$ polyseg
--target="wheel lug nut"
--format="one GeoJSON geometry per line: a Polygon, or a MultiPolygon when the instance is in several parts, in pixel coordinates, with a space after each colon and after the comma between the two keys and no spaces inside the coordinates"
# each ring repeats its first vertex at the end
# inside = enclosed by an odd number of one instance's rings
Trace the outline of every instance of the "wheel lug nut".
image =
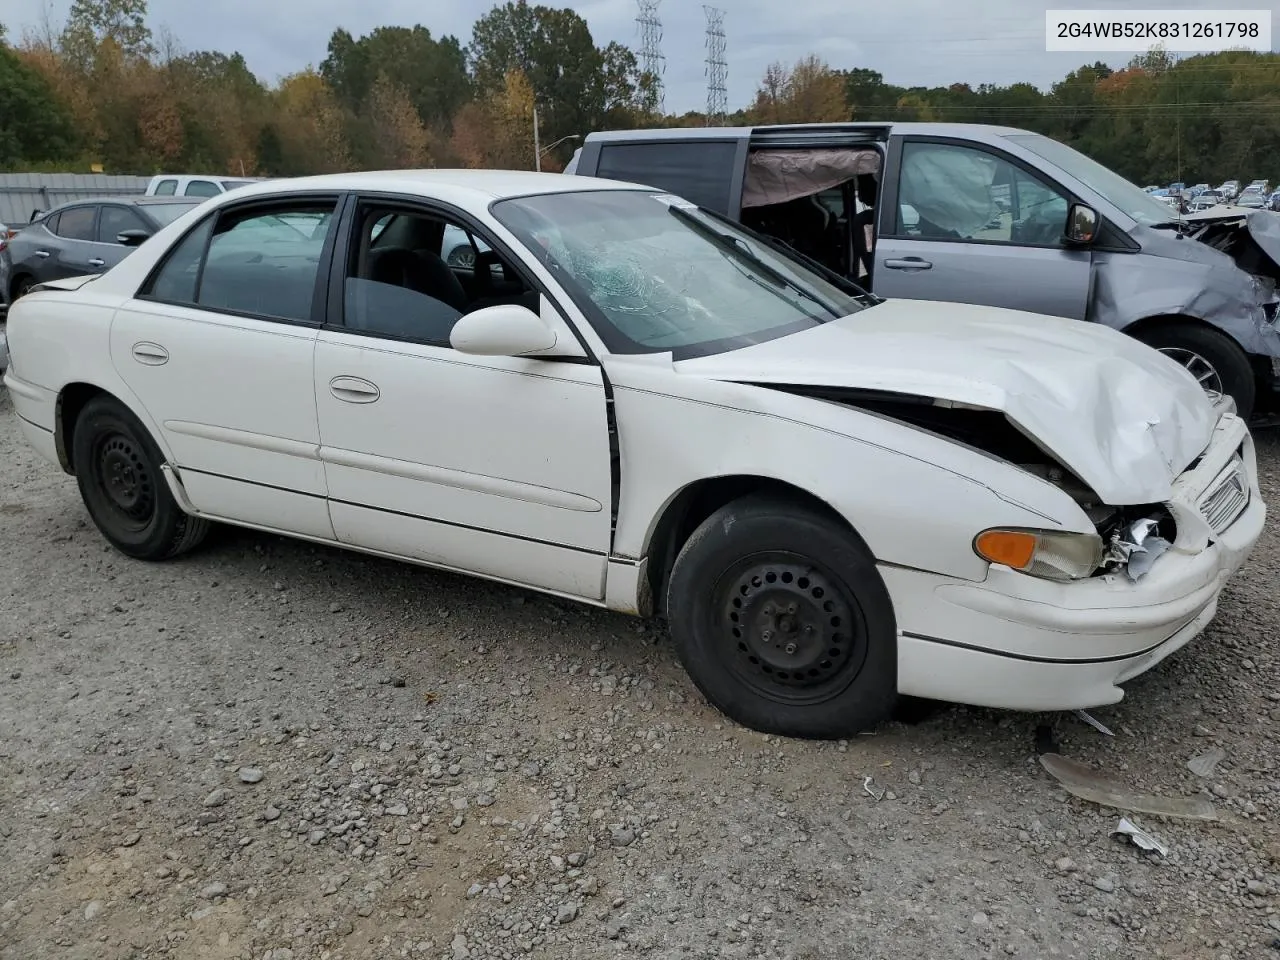
{"type": "Polygon", "coordinates": [[[791,603],[787,608],[787,614],[795,614],[797,611],[797,606],[795,603],[791,603]]]}
{"type": "Polygon", "coordinates": [[[788,643],[785,648],[785,653],[789,655],[793,655],[796,651],[796,645],[793,643],[788,643]]]}
{"type": "Polygon", "coordinates": [[[770,604],[766,604],[763,609],[763,613],[767,616],[772,616],[774,613],[774,607],[770,604]]]}
{"type": "Polygon", "coordinates": [[[767,641],[771,640],[772,635],[772,631],[766,630],[762,632],[762,639],[767,641]]]}

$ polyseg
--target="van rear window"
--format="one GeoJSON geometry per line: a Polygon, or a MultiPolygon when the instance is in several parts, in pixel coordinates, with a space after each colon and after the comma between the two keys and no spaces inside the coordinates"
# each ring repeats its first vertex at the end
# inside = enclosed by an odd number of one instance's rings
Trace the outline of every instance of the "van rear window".
{"type": "Polygon", "coordinates": [[[620,180],[659,188],[678,195],[699,205],[723,214],[728,215],[735,157],[740,143],[736,140],[707,142],[645,142],[602,145],[596,175],[602,178],[620,180]]]}

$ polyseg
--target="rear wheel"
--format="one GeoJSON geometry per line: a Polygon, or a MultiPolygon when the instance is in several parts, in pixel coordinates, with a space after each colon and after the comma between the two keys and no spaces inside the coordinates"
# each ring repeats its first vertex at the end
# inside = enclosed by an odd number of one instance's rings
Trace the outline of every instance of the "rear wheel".
{"type": "Polygon", "coordinates": [[[1138,333],[1137,338],[1170,357],[1188,370],[1209,394],[1227,394],[1233,398],[1239,415],[1247,420],[1252,414],[1256,399],[1256,379],[1247,355],[1237,343],[1225,334],[1210,328],[1186,323],[1171,323],[1152,327],[1138,333]]]}
{"type": "Polygon", "coordinates": [[[28,293],[34,284],[33,278],[26,276],[20,276],[14,283],[12,290],[11,302],[15,301],[28,293]]]}
{"type": "Polygon", "coordinates": [[[163,458],[145,428],[129,410],[111,397],[98,397],[87,402],[77,418],[72,441],[74,467],[82,498],[96,526],[114,547],[132,558],[160,561],[194,548],[207,534],[209,521],[185,515],[173,498],[159,468],[163,458]]]}
{"type": "Polygon", "coordinates": [[[852,735],[889,717],[896,699],[896,627],[891,602],[868,549],[833,517],[781,499],[753,496],[737,500],[713,514],[693,533],[675,561],[668,587],[668,617],[677,652],[695,684],[713,705],[736,721],[758,731],[797,737],[825,739],[852,735]]]}

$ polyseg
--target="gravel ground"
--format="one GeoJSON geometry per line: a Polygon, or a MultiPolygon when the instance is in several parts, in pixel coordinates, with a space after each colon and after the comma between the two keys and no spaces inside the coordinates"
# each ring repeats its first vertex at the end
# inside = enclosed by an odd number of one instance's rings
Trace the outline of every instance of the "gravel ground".
{"type": "MultiPolygon", "coordinates": [[[[1070,715],[1049,717],[944,707],[921,711],[845,744],[767,738],[724,721],[690,687],[660,628],[513,589],[248,532],[222,530],[199,552],[167,565],[132,562],[111,551],[88,521],[72,480],[36,458],[21,441],[7,398],[0,397],[0,897],[0,959],[34,958],[587,958],[611,956],[833,958],[1280,958],[1280,695],[1275,588],[1280,542],[1273,524],[1206,635],[1131,687],[1124,704],[1095,712],[1116,734],[1106,737],[1070,715]],[[1110,835],[1119,814],[1070,797],[1036,762],[1036,726],[1051,719],[1063,753],[1107,771],[1136,789],[1175,797],[1207,792],[1230,821],[1218,824],[1133,817],[1171,847],[1166,859],[1110,835]],[[1207,780],[1188,772],[1185,762],[1217,745],[1226,755],[1207,780]]],[[[1280,435],[1259,435],[1265,487],[1273,501],[1280,478],[1280,435]]]]}

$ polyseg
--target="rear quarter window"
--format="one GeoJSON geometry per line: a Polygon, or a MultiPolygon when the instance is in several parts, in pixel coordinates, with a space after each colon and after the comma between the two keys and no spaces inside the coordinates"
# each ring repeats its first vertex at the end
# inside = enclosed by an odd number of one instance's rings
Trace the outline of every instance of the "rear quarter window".
{"type": "Polygon", "coordinates": [[[596,172],[598,177],[636,183],[667,190],[695,203],[724,214],[729,212],[735,157],[740,146],[737,140],[710,142],[655,142],[602,144],[596,172]]]}

